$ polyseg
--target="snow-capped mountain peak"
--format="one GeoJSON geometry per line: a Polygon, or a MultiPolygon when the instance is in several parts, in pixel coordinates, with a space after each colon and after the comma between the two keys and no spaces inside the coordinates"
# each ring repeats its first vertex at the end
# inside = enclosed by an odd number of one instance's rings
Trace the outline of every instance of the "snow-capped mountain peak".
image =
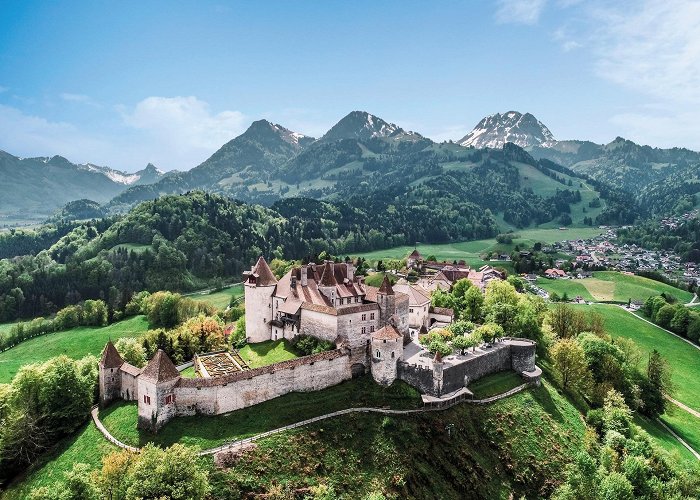
{"type": "Polygon", "coordinates": [[[498,113],[483,118],[470,133],[457,142],[463,146],[472,146],[478,148],[501,148],[507,141],[524,148],[535,146],[550,147],[556,142],[550,130],[530,113],[523,114],[516,111],[510,111],[502,114],[498,113]]]}

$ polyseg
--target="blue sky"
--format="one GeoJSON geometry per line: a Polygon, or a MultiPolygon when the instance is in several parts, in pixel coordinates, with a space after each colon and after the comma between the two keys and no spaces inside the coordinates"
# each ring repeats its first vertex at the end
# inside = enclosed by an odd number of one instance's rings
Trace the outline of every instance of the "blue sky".
{"type": "Polygon", "coordinates": [[[152,162],[165,170],[193,168],[256,119],[265,118],[302,133],[318,136],[353,109],[361,109],[437,140],[460,139],[485,115],[511,110],[529,111],[547,125],[558,139],[589,139],[603,144],[619,135],[652,146],[700,148],[700,2],[685,0],[631,0],[614,3],[592,0],[529,0],[416,2],[412,1],[136,2],[41,2],[3,1],[0,19],[0,148],[21,157],[60,154],[76,162],[92,162],[132,171],[152,162]]]}

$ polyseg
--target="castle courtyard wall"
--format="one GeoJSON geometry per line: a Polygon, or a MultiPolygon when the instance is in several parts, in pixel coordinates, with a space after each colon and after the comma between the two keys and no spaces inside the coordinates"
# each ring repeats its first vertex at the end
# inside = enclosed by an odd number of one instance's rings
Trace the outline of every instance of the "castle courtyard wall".
{"type": "Polygon", "coordinates": [[[177,415],[206,414],[210,415],[225,413],[244,408],[293,392],[305,392],[321,390],[352,378],[347,350],[335,350],[300,358],[248,371],[236,373],[228,376],[206,379],[189,379],[181,378],[174,390],[177,410],[177,415]]]}

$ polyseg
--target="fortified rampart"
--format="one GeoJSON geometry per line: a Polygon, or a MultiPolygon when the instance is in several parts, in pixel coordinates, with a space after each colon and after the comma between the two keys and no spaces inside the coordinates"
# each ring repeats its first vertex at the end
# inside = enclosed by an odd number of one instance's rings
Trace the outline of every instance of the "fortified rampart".
{"type": "MultiPolygon", "coordinates": [[[[142,426],[154,427],[147,422],[158,422],[153,431],[160,427],[173,417],[198,414],[213,415],[225,413],[244,408],[293,392],[306,392],[320,390],[337,384],[352,377],[350,366],[349,352],[345,349],[335,350],[298,358],[250,370],[236,372],[225,376],[206,378],[191,378],[179,377],[170,389],[162,393],[158,391],[154,396],[158,403],[156,407],[149,409],[157,415],[142,420],[142,426]],[[170,393],[173,397],[174,407],[169,408],[162,403],[170,393]]],[[[140,400],[140,406],[144,406],[140,400]]]]}
{"type": "Polygon", "coordinates": [[[471,382],[493,373],[510,370],[520,373],[535,371],[535,356],[536,344],[532,341],[525,339],[505,338],[489,347],[482,348],[475,354],[468,353],[463,356],[450,356],[443,359],[441,372],[435,369],[435,362],[429,367],[400,361],[398,365],[398,378],[417,388],[422,392],[434,396],[439,396],[453,392],[466,386],[471,382]]]}

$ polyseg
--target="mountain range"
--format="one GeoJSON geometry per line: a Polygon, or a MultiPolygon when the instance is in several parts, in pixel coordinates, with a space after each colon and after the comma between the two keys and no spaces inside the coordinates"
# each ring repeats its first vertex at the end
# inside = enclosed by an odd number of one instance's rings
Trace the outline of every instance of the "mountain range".
{"type": "Polygon", "coordinates": [[[105,203],[131,186],[158,182],[165,174],[151,164],[136,173],[127,173],[102,166],[91,164],[74,164],[62,156],[27,158],[20,158],[0,150],[0,217],[24,218],[29,220],[46,217],[66,203],[80,199],[87,198],[99,203],[105,203]]]}
{"type": "MultiPolygon", "coordinates": [[[[417,188],[442,190],[449,184],[463,193],[465,200],[503,215],[516,209],[504,202],[499,193],[516,193],[525,198],[536,196],[539,200],[521,201],[517,210],[531,215],[509,217],[516,226],[542,220],[540,199],[550,199],[561,189],[587,180],[627,194],[644,205],[644,215],[663,213],[695,202],[695,195],[700,189],[700,154],[686,149],[656,149],[619,138],[606,145],[576,140],[558,141],[546,126],[531,114],[512,111],[491,115],[481,120],[472,131],[456,142],[438,143],[364,111],[352,111],[317,140],[265,120],[254,121],[244,133],[228,142],[201,164],[188,171],[164,174],[150,164],[143,170],[130,174],[90,164],[76,165],[61,157],[23,159],[0,152],[0,214],[49,215],[69,201],[88,199],[100,204],[105,213],[123,212],[138,203],[167,194],[176,194],[198,189],[222,194],[245,201],[270,205],[283,198],[301,196],[334,200],[392,191],[395,196],[406,195],[417,188]],[[515,164],[515,172],[505,172],[515,164]]],[[[586,212],[582,207],[574,212],[581,220],[586,212]]],[[[86,208],[84,202],[79,213],[91,213],[86,208]]],[[[587,185],[597,194],[601,187],[587,185]]]]}

